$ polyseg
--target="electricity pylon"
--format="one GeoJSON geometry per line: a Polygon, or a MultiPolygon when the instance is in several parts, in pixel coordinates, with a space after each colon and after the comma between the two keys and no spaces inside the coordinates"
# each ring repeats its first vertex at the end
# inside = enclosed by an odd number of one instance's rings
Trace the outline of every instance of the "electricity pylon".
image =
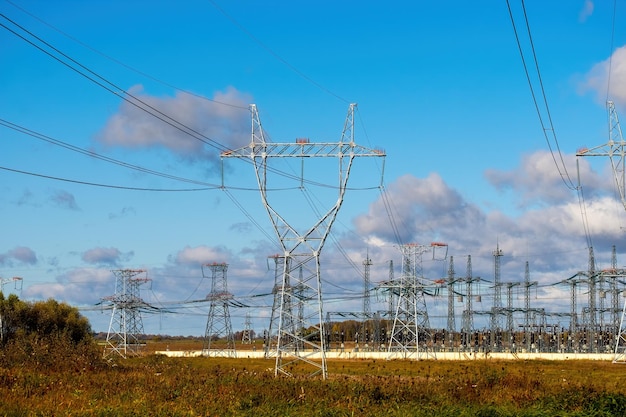
{"type": "Polygon", "coordinates": [[[419,359],[422,354],[429,351],[428,347],[423,342],[420,350],[420,344],[427,335],[430,330],[429,320],[424,293],[425,285],[422,274],[422,254],[428,250],[429,246],[414,244],[404,244],[399,247],[402,254],[402,273],[400,279],[394,283],[394,291],[397,295],[397,299],[388,349],[390,357],[400,356],[404,358],[412,358],[419,359]]]}
{"type": "Polygon", "coordinates": [[[252,327],[251,316],[250,312],[247,312],[245,318],[244,329],[242,333],[242,344],[250,344],[252,343],[253,333],[252,327]]]}
{"type": "MultiPolygon", "coordinates": [[[[292,143],[275,143],[266,141],[256,106],[251,104],[252,124],[252,139],[249,145],[239,149],[222,152],[222,158],[234,157],[247,160],[253,164],[263,205],[267,212],[285,258],[280,293],[280,310],[277,333],[275,374],[291,375],[293,366],[302,364],[310,376],[321,374],[324,379],[327,375],[320,267],[320,254],[344,199],[351,168],[355,157],[385,157],[384,151],[370,150],[354,143],[354,111],[357,104],[350,104],[341,139],[337,143],[311,142],[307,139],[297,139],[292,143]],[[268,185],[268,173],[275,180],[294,176],[276,169],[269,161],[283,158],[300,159],[304,172],[304,159],[337,157],[339,164],[339,174],[338,195],[331,207],[324,212],[315,212],[318,217],[308,228],[298,230],[276,207],[277,200],[270,199],[268,191],[272,190],[268,185]],[[298,304],[297,312],[287,304],[290,299],[298,304]]],[[[297,204],[290,199],[289,213],[299,213],[297,204]]],[[[306,193],[304,174],[300,175],[299,188],[306,193]]]]}
{"type": "Polygon", "coordinates": [[[141,346],[139,339],[144,332],[141,311],[151,307],[140,298],[140,286],[151,280],[145,276],[146,270],[123,269],[112,271],[116,278],[115,291],[114,295],[102,298],[112,304],[112,313],[104,351],[104,358],[116,354],[124,358],[138,354],[141,346]]]}
{"type": "Polygon", "coordinates": [[[216,355],[222,355],[230,357],[236,357],[234,337],[229,310],[229,304],[233,298],[227,287],[227,274],[228,264],[224,263],[211,263],[202,266],[203,277],[206,277],[205,272],[205,267],[211,270],[211,291],[205,298],[210,301],[210,305],[205,334],[204,350],[206,350],[207,356],[216,355]],[[218,348],[211,351],[212,340],[225,337],[225,343],[220,343],[218,348]]]}
{"type": "MultiPolygon", "coordinates": [[[[608,156],[610,161],[616,187],[618,191],[622,205],[626,210],[626,143],[623,137],[617,113],[613,101],[607,101],[608,122],[609,130],[609,138],[608,143],[591,148],[584,148],[577,151],[576,156],[608,156]]],[[[626,300],[616,337],[615,354],[613,362],[626,362],[626,300]]]]}

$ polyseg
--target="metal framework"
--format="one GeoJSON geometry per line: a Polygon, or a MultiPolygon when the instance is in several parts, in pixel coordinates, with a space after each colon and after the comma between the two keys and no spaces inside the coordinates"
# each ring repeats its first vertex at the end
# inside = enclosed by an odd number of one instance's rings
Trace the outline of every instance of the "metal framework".
{"type": "MultiPolygon", "coordinates": [[[[616,187],[618,191],[622,205],[626,210],[626,143],[624,140],[615,106],[613,101],[607,101],[608,124],[609,130],[609,138],[608,143],[591,148],[584,148],[579,150],[576,155],[579,156],[608,156],[610,161],[616,187]]],[[[616,336],[615,353],[614,362],[626,362],[625,354],[626,350],[626,329],[624,328],[626,317],[626,301],[625,301],[619,328],[616,336]]],[[[594,304],[589,306],[593,309],[590,312],[594,321],[595,317],[595,300],[593,300],[594,304]]]]}
{"type": "Polygon", "coordinates": [[[242,344],[251,344],[252,342],[253,333],[252,326],[251,316],[250,312],[247,312],[245,318],[244,329],[242,332],[242,344]]]}
{"type": "Polygon", "coordinates": [[[395,311],[392,328],[389,339],[388,353],[390,358],[397,357],[419,359],[424,355],[434,354],[428,346],[428,337],[430,329],[429,319],[424,295],[426,286],[422,272],[422,255],[430,249],[430,245],[413,244],[403,244],[399,248],[402,254],[402,273],[400,279],[392,284],[394,288],[393,292],[398,295],[395,305],[395,311]],[[420,350],[420,343],[423,344],[420,350]]]}
{"type": "Polygon", "coordinates": [[[210,305],[205,334],[205,338],[203,351],[208,356],[221,356],[236,357],[234,334],[232,330],[231,320],[229,310],[229,305],[234,296],[228,291],[227,284],[227,274],[228,264],[224,263],[210,263],[202,266],[203,277],[206,278],[205,267],[211,271],[211,291],[205,298],[210,301],[210,305]],[[216,349],[216,342],[220,339],[225,339],[219,342],[216,349]]]}
{"type": "Polygon", "coordinates": [[[115,294],[101,299],[112,304],[111,318],[104,351],[105,358],[115,355],[125,357],[137,355],[143,345],[140,341],[140,337],[144,332],[141,311],[153,309],[140,298],[140,286],[150,281],[146,274],[146,270],[140,269],[123,269],[112,271],[116,278],[115,294]]]}
{"type": "MultiPolygon", "coordinates": [[[[307,139],[297,139],[295,143],[274,143],[266,141],[256,105],[251,105],[252,123],[252,139],[249,145],[240,149],[223,152],[222,158],[232,157],[249,160],[254,166],[261,198],[285,257],[277,334],[275,374],[291,375],[295,365],[302,365],[311,376],[320,374],[325,379],[327,375],[324,335],[320,262],[320,254],[344,199],[351,168],[355,157],[385,157],[384,151],[367,149],[354,143],[354,112],[357,104],[350,104],[341,139],[337,142],[311,142],[307,139]],[[319,217],[308,229],[300,230],[281,213],[270,200],[268,192],[268,174],[280,174],[269,162],[275,158],[299,158],[304,165],[304,159],[337,157],[339,164],[338,198],[325,213],[319,213],[319,217]],[[294,314],[294,308],[288,308],[289,299],[297,298],[298,312],[294,314]]],[[[303,176],[300,180],[300,185],[304,190],[305,182],[303,176]]],[[[290,210],[298,211],[293,205],[290,210]]]]}

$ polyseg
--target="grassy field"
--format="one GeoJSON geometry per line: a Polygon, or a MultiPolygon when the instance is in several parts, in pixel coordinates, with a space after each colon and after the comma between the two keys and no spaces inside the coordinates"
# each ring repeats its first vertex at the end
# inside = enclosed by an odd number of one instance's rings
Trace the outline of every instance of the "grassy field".
{"type": "MultiPolygon", "coordinates": [[[[143,357],[117,360],[113,363],[85,363],[54,367],[22,366],[18,365],[0,368],[0,415],[8,416],[286,416],[626,416],[626,367],[606,362],[590,361],[507,361],[478,360],[474,361],[392,361],[378,360],[328,361],[329,379],[273,377],[274,360],[259,359],[193,358],[168,358],[161,355],[147,354],[143,357]]],[[[147,352],[163,349],[159,344],[148,344],[147,352]]],[[[168,342],[171,351],[184,347],[168,342]]],[[[183,349],[196,349],[193,344],[183,349]]]]}

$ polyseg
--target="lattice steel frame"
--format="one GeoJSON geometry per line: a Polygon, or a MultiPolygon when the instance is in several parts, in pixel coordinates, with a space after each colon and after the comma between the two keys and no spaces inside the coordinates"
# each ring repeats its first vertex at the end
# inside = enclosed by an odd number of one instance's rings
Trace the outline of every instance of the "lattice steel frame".
{"type": "Polygon", "coordinates": [[[202,266],[203,277],[206,277],[205,268],[208,268],[211,272],[211,291],[206,297],[210,304],[206,328],[203,352],[208,356],[219,356],[236,357],[236,350],[229,309],[229,304],[234,296],[228,291],[227,280],[227,274],[228,264],[224,263],[210,263],[202,266]],[[212,339],[225,337],[225,345],[221,344],[215,350],[215,343],[212,350],[212,339]]]}
{"type": "Polygon", "coordinates": [[[422,272],[422,255],[432,246],[413,244],[404,244],[399,247],[402,254],[402,273],[400,279],[395,284],[394,292],[397,296],[392,328],[389,340],[388,350],[389,358],[397,357],[419,359],[425,355],[434,355],[433,351],[427,347],[427,338],[430,327],[424,292],[426,286],[422,272]],[[420,342],[423,342],[423,349],[420,349],[420,342]]]}
{"type": "Polygon", "coordinates": [[[144,331],[141,315],[141,309],[148,306],[140,297],[140,286],[150,281],[146,274],[146,270],[140,269],[123,269],[112,271],[116,278],[115,292],[113,296],[104,297],[103,300],[113,303],[111,318],[104,351],[104,358],[116,354],[124,358],[138,354],[142,345],[139,340],[144,331]]]}
{"type": "Polygon", "coordinates": [[[298,140],[294,143],[274,143],[266,141],[256,106],[254,103],[251,107],[252,121],[252,139],[249,145],[240,149],[223,152],[222,158],[232,157],[246,159],[253,163],[262,200],[284,254],[279,321],[277,333],[275,375],[282,374],[291,375],[291,367],[296,364],[305,366],[310,376],[321,374],[324,380],[327,376],[322,296],[320,269],[320,253],[343,201],[352,164],[356,157],[385,157],[384,151],[367,149],[354,143],[354,112],[357,104],[350,104],[342,135],[339,142],[333,143],[298,140]],[[339,159],[339,174],[338,197],[336,201],[308,230],[298,231],[272,206],[267,193],[268,172],[274,172],[267,162],[273,158],[326,158],[333,157],[339,159]],[[297,309],[287,307],[295,302],[299,304],[297,309]]]}

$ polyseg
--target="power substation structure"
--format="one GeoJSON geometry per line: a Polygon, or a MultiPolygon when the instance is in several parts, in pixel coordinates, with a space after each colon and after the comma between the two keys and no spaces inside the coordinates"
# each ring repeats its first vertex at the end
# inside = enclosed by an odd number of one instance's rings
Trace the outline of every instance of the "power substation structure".
{"type": "MultiPolygon", "coordinates": [[[[320,254],[343,202],[353,161],[358,157],[385,157],[385,152],[378,150],[371,150],[356,144],[354,140],[354,114],[357,104],[350,104],[340,142],[311,142],[307,139],[298,139],[293,143],[273,143],[266,140],[257,109],[254,103],[251,107],[252,121],[252,139],[249,145],[239,149],[222,152],[222,158],[237,158],[244,159],[253,164],[263,205],[268,214],[284,256],[282,279],[279,292],[280,303],[276,333],[276,343],[272,348],[276,357],[275,374],[291,375],[290,368],[296,364],[302,365],[310,376],[321,374],[323,379],[327,377],[320,263],[320,254]],[[287,219],[275,206],[276,200],[269,199],[268,174],[273,174],[275,178],[284,174],[271,165],[268,161],[282,158],[297,159],[303,164],[305,159],[337,157],[339,164],[338,197],[328,210],[317,212],[318,219],[306,229],[297,228],[294,222],[287,219]],[[294,310],[291,300],[295,300],[301,308],[294,310]]],[[[304,173],[301,173],[300,188],[305,191],[304,173]]],[[[293,200],[289,211],[298,212],[298,207],[293,200]]]]}

